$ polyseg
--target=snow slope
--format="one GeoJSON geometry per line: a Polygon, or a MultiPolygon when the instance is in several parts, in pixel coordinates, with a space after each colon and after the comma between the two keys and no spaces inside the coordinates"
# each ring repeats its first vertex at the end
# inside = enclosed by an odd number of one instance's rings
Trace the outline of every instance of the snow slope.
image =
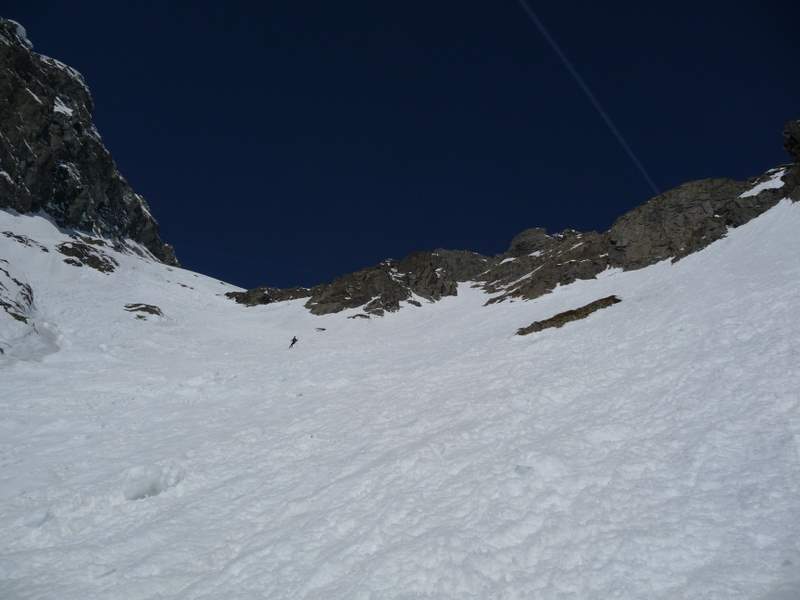
{"type": "MultiPolygon", "coordinates": [[[[296,301],[244,309],[221,295],[232,287],[209,278],[128,255],[114,254],[121,267],[111,274],[64,264],[61,254],[41,251],[0,236],[0,255],[25,275],[35,292],[35,322],[46,328],[48,344],[24,344],[0,357],[0,598],[94,599],[411,598],[640,599],[800,598],[800,235],[800,205],[784,202],[695,255],[632,272],[605,271],[597,280],[579,281],[533,301],[482,306],[488,296],[463,284],[458,296],[368,321],[341,314],[313,317],[296,301]],[[623,302],[564,327],[520,338],[515,329],[613,293],[623,302]],[[126,303],[156,304],[165,314],[141,320],[123,308],[126,303]],[[293,350],[286,349],[293,334],[301,339],[293,350]]],[[[50,248],[68,239],[43,218],[0,213],[0,229],[28,236],[50,248]]]]}

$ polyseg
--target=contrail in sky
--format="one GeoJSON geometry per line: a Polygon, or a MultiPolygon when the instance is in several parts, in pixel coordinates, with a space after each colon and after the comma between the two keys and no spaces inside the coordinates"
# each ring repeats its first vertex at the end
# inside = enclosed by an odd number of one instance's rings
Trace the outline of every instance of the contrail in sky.
{"type": "Polygon", "coordinates": [[[529,18],[552,48],[568,71],[604,121],[614,136],[619,142],[656,195],[661,193],[644,166],[613,122],[611,118],[589,87],[543,24],[526,0],[518,0],[520,5],[529,18]]]}

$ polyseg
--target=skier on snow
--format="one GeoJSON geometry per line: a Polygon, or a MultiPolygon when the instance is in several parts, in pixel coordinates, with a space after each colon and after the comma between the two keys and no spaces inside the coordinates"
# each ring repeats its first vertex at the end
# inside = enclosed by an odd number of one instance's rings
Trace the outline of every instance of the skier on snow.
{"type": "Polygon", "coordinates": [[[293,336],[289,349],[290,349],[297,343],[298,339],[296,336],[293,336]]]}

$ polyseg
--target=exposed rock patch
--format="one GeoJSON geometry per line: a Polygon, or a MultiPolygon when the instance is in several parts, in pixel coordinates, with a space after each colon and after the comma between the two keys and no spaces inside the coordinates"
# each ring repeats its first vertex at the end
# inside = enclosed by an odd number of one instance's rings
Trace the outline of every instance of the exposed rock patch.
{"type": "Polygon", "coordinates": [[[32,333],[36,334],[36,327],[34,321],[34,295],[33,290],[29,284],[13,273],[7,260],[0,258],[0,354],[6,355],[12,348],[16,340],[23,338],[32,333]]]}
{"type": "Polygon", "coordinates": [[[773,174],[769,172],[763,176],[746,182],[723,179],[712,179],[690,182],[660,195],[620,217],[606,233],[568,230],[548,237],[537,232],[534,245],[523,246],[524,254],[512,243],[511,256],[505,255],[497,265],[480,278],[486,291],[500,294],[490,299],[488,303],[500,302],[510,298],[532,299],[549,292],[559,285],[566,285],[580,279],[591,279],[607,268],[614,267],[629,270],[642,268],[667,259],[678,260],[705,247],[726,235],[729,228],[740,226],[775,205],[785,192],[780,189],[768,189],[749,197],[740,196],[773,174]]]}
{"type": "Polygon", "coordinates": [[[514,255],[502,255],[495,265],[478,277],[481,287],[490,294],[499,294],[487,300],[487,304],[504,301],[510,298],[534,298],[550,291],[558,285],[565,285],[577,279],[591,278],[608,267],[609,262],[606,241],[603,235],[593,232],[580,232],[569,229],[541,239],[533,252],[521,254],[515,251],[514,255]]]}
{"type": "Polygon", "coordinates": [[[400,310],[400,303],[406,301],[419,306],[415,296],[431,301],[436,301],[446,296],[456,295],[458,282],[472,279],[485,269],[488,259],[474,252],[437,250],[432,252],[416,252],[399,261],[389,259],[376,266],[361,270],[338,278],[329,284],[317,286],[311,289],[311,297],[305,306],[314,314],[322,315],[352,308],[363,307],[364,312],[377,316],[400,310]]]}
{"type": "MultiPolygon", "coordinates": [[[[109,244],[104,240],[99,238],[95,238],[85,235],[78,234],[74,234],[70,236],[76,240],[89,245],[104,247],[108,248],[109,244]]],[[[123,250],[123,247],[118,249],[123,250]]]]}
{"type": "Polygon", "coordinates": [[[532,228],[523,231],[512,239],[510,246],[506,253],[511,256],[518,256],[531,253],[542,250],[550,243],[552,239],[544,228],[532,228]]]}
{"type": "Polygon", "coordinates": [[[282,289],[271,287],[260,287],[242,292],[229,292],[224,295],[236,302],[248,306],[255,306],[261,304],[270,304],[270,303],[309,297],[311,293],[309,289],[300,287],[282,289]]]}
{"type": "Polygon", "coordinates": [[[2,231],[1,234],[8,238],[28,247],[34,247],[45,253],[50,251],[47,247],[33,239],[27,236],[23,235],[16,234],[10,231],[2,231]]]}
{"type": "Polygon", "coordinates": [[[626,269],[636,269],[670,258],[677,260],[701,249],[725,235],[729,227],[740,226],[777,203],[779,195],[770,190],[752,197],[744,198],[740,197],[754,182],[743,183],[725,179],[707,179],[684,184],[660,195],[618,219],[608,232],[609,254],[609,264],[626,269]]]}
{"type": "Polygon", "coordinates": [[[13,276],[10,271],[8,261],[4,259],[0,259],[0,306],[9,316],[18,321],[27,324],[29,320],[34,298],[33,291],[30,285],[13,276]]]}
{"type": "Polygon", "coordinates": [[[80,242],[64,242],[57,246],[57,251],[68,257],[64,262],[71,265],[80,267],[85,265],[104,273],[110,273],[114,271],[118,265],[117,260],[98,250],[93,246],[80,242]]]}
{"type": "Polygon", "coordinates": [[[143,315],[145,314],[162,317],[163,313],[158,306],[142,303],[131,303],[125,305],[125,310],[129,312],[142,313],[136,316],[138,317],[147,318],[143,315]]]}
{"type": "Polygon", "coordinates": [[[614,295],[599,299],[581,307],[560,313],[542,321],[537,321],[526,327],[521,328],[516,331],[517,335],[527,335],[531,333],[538,332],[550,328],[559,328],[570,322],[583,319],[587,317],[594,312],[621,302],[617,296],[614,295]]]}

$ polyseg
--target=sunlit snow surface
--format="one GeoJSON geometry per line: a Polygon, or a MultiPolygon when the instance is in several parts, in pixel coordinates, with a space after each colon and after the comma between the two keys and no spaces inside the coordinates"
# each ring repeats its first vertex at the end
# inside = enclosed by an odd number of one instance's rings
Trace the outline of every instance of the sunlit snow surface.
{"type": "Polygon", "coordinates": [[[792,599],[800,596],[800,206],[786,201],[698,254],[633,272],[607,271],[596,280],[576,282],[537,300],[482,307],[486,295],[463,284],[457,297],[371,320],[311,316],[298,301],[245,309],[220,295],[232,288],[208,277],[119,254],[120,269],[108,275],[64,264],[52,247],[63,238],[44,219],[0,214],[0,229],[26,235],[52,248],[48,254],[0,235],[0,255],[23,272],[35,291],[37,323],[47,323],[49,345],[28,344],[21,358],[0,357],[0,599],[60,599],[453,598],[586,599],[792,599]],[[516,328],[613,293],[623,302],[561,328],[519,338],[516,328]],[[157,304],[166,316],[140,320],[122,308],[129,303],[157,304]]]}

